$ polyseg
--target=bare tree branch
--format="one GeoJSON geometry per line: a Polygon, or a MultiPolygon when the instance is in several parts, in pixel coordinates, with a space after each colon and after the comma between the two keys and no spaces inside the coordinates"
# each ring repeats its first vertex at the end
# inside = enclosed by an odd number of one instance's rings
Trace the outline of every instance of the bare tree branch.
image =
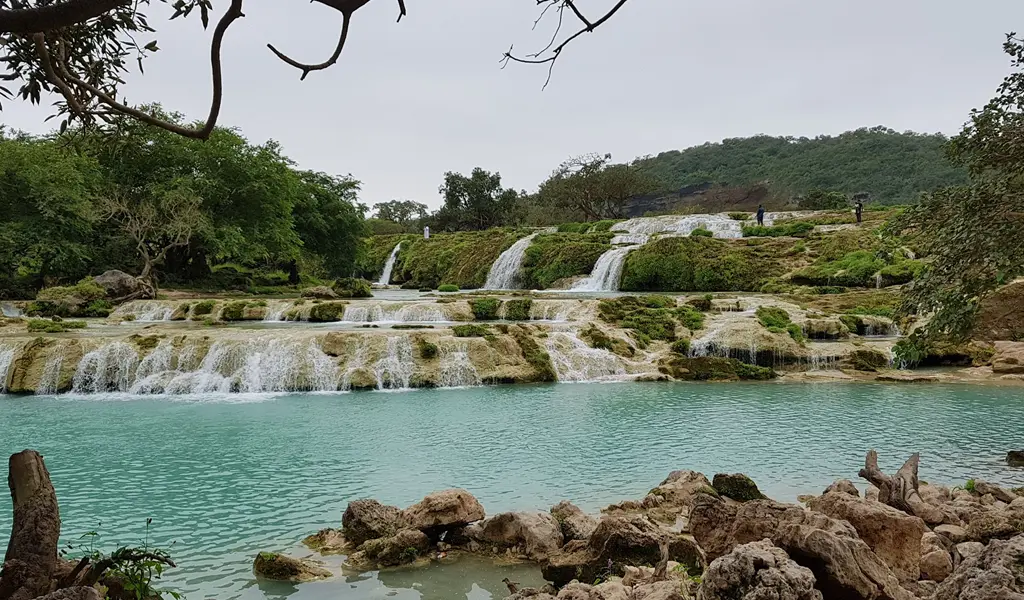
{"type": "Polygon", "coordinates": [[[560,2],[559,10],[560,19],[556,37],[561,25],[561,14],[565,7],[569,7],[585,26],[554,48],[552,55],[545,58],[539,58],[550,46],[539,52],[531,55],[527,58],[521,58],[512,54],[512,48],[505,52],[502,59],[503,66],[512,61],[527,64],[549,64],[548,74],[544,86],[545,89],[550,81],[554,65],[564,48],[582,34],[591,32],[604,23],[617,13],[628,0],[620,0],[605,14],[597,20],[592,22],[583,15],[574,4],[573,0],[538,0],[538,4],[545,2],[560,2]]]}
{"type": "Polygon", "coordinates": [[[68,0],[59,3],[32,8],[18,9],[0,9],[0,33],[29,34],[56,30],[80,23],[99,16],[117,8],[130,5],[133,0],[68,0]]]}
{"type": "Polygon", "coordinates": [[[298,62],[279,51],[271,44],[266,45],[278,58],[292,66],[302,70],[302,74],[299,81],[304,80],[311,71],[322,70],[328,68],[336,63],[342,52],[347,39],[351,17],[351,13],[343,13],[342,26],[337,46],[335,50],[328,60],[318,64],[306,64],[298,62]]]}

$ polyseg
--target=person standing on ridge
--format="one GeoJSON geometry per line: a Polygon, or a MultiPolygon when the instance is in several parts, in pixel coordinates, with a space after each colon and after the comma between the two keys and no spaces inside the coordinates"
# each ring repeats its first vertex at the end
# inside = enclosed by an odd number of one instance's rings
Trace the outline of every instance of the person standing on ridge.
{"type": "Polygon", "coordinates": [[[756,215],[757,224],[760,226],[763,226],[763,223],[765,211],[763,204],[759,204],[756,215]]]}
{"type": "Polygon", "coordinates": [[[862,221],[863,203],[861,200],[858,200],[855,205],[855,209],[856,221],[859,225],[862,221]]]}

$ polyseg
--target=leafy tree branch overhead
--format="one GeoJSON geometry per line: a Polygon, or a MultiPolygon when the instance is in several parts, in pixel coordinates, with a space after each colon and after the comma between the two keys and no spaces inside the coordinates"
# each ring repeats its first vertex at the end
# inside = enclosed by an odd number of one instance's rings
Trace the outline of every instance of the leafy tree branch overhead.
{"type": "MultiPolygon", "coordinates": [[[[229,28],[244,15],[243,0],[231,0],[214,25],[210,46],[210,74],[212,89],[209,111],[204,121],[191,125],[170,121],[125,100],[121,90],[133,62],[141,72],[145,58],[160,49],[154,37],[158,29],[142,10],[168,4],[171,20],[198,14],[205,29],[209,26],[214,7],[211,0],[15,0],[0,0],[0,45],[3,49],[0,100],[18,99],[40,104],[44,93],[57,95],[55,116],[62,116],[61,131],[73,122],[88,125],[111,126],[123,115],[188,138],[207,140],[217,125],[224,97],[222,51],[229,28]]],[[[589,16],[578,0],[533,0],[541,12],[535,24],[556,15],[557,22],[551,42],[539,51],[519,58],[511,49],[502,56],[503,65],[511,61],[549,65],[548,82],[552,68],[566,46],[583,34],[598,28],[620,10],[627,0],[618,0],[604,12],[589,16]],[[562,32],[566,16],[581,23],[581,28],[565,36],[562,32]]],[[[312,72],[327,69],[338,61],[346,45],[353,14],[372,0],[311,0],[340,13],[340,32],[333,53],[320,63],[301,62],[268,43],[269,50],[280,59],[300,71],[302,80],[312,72]]],[[[407,14],[406,0],[397,0],[398,22],[407,14]]]]}

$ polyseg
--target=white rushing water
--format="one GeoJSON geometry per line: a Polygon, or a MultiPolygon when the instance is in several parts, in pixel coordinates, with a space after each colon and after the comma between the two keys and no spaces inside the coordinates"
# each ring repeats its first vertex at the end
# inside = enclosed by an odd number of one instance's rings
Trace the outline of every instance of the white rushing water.
{"type": "Polygon", "coordinates": [[[129,317],[135,321],[142,322],[169,321],[175,310],[176,306],[172,303],[148,300],[141,300],[126,303],[120,306],[113,312],[111,316],[117,318],[122,318],[129,317]]]}
{"type": "Polygon", "coordinates": [[[11,303],[4,302],[6,303],[0,303],[0,314],[5,317],[19,317],[23,315],[22,311],[11,303]]]}
{"type": "Polygon", "coordinates": [[[285,321],[285,314],[294,304],[290,301],[278,301],[268,303],[266,315],[263,320],[265,322],[280,322],[285,321]]]}
{"type": "Polygon", "coordinates": [[[387,342],[386,354],[378,360],[373,369],[376,376],[378,389],[410,389],[411,378],[415,367],[412,354],[413,350],[411,341],[408,336],[400,335],[388,337],[387,342]]]}
{"type": "Polygon", "coordinates": [[[545,341],[545,346],[549,354],[559,382],[579,382],[618,381],[626,379],[628,375],[619,357],[607,350],[591,348],[573,332],[552,332],[545,341]]]}
{"type": "Polygon", "coordinates": [[[49,356],[44,366],[40,381],[36,388],[36,393],[42,395],[48,395],[57,393],[59,391],[61,370],[66,356],[67,350],[70,344],[66,341],[61,341],[54,349],[49,356]]]}
{"type": "Polygon", "coordinates": [[[482,381],[475,367],[469,358],[468,347],[465,341],[454,345],[443,345],[440,352],[441,357],[440,370],[438,378],[438,387],[451,388],[469,387],[481,385],[482,381]]]}
{"type": "Polygon", "coordinates": [[[248,340],[221,340],[214,343],[200,362],[198,349],[194,344],[181,348],[175,362],[175,348],[166,339],[141,360],[134,346],[123,342],[109,343],[86,354],[77,367],[71,389],[76,394],[117,392],[137,394],[183,394],[247,392],[328,391],[338,390],[338,370],[332,359],[322,351],[315,340],[291,340],[265,337],[248,340]]]}
{"type": "Polygon", "coordinates": [[[7,391],[9,372],[11,366],[13,362],[15,352],[15,348],[7,346],[0,346],[0,393],[4,393],[7,391]]]}
{"type": "Polygon", "coordinates": [[[418,303],[398,304],[354,304],[346,306],[342,319],[343,322],[369,323],[434,323],[452,321],[444,312],[443,306],[432,302],[422,302],[418,303]]]}
{"type": "Polygon", "coordinates": [[[388,258],[385,264],[382,274],[377,283],[382,286],[387,286],[390,282],[393,269],[396,259],[403,242],[399,242],[393,249],[388,258]]]}
{"type": "Polygon", "coordinates": [[[586,278],[573,285],[572,290],[593,292],[604,291],[618,291],[622,273],[627,254],[640,246],[627,246],[625,247],[617,247],[603,253],[598,259],[590,275],[586,278]]]}
{"type": "Polygon", "coordinates": [[[517,241],[505,251],[501,253],[492,265],[488,273],[484,287],[485,290],[508,290],[519,289],[516,280],[524,259],[526,251],[532,241],[540,232],[527,236],[517,241]]]}

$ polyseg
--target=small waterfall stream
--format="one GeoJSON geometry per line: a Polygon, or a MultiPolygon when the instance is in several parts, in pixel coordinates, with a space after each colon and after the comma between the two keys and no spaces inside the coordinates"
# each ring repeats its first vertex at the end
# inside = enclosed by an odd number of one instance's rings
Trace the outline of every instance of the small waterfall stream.
{"type": "Polygon", "coordinates": [[[414,368],[412,343],[409,337],[404,335],[398,336],[388,336],[386,354],[378,360],[373,369],[376,376],[378,389],[409,389],[414,368]]]}
{"type": "Polygon", "coordinates": [[[294,304],[289,301],[280,301],[276,302],[268,303],[266,315],[263,320],[265,322],[281,322],[285,321],[285,314],[294,304]]]}
{"type": "Polygon", "coordinates": [[[0,393],[5,393],[7,390],[7,383],[9,375],[9,370],[12,365],[16,349],[8,346],[0,346],[0,393]]]}
{"type": "Polygon", "coordinates": [[[463,342],[452,345],[442,346],[440,370],[438,378],[438,387],[453,388],[479,386],[482,382],[476,369],[469,357],[467,344],[463,342]]]}
{"type": "Polygon", "coordinates": [[[626,246],[624,247],[617,247],[607,251],[599,257],[590,275],[586,278],[573,285],[572,290],[594,292],[618,290],[625,261],[627,254],[640,246],[626,246]]]}
{"type": "Polygon", "coordinates": [[[36,389],[36,394],[41,395],[50,395],[58,393],[60,385],[60,375],[69,345],[68,341],[61,341],[54,349],[49,356],[44,366],[40,381],[36,389]]]}
{"type": "Polygon", "coordinates": [[[113,312],[111,316],[124,318],[130,316],[134,321],[143,322],[169,321],[175,310],[176,306],[170,303],[148,300],[136,301],[129,302],[119,307],[113,312]]]}
{"type": "Polygon", "coordinates": [[[7,317],[18,317],[22,316],[22,311],[11,303],[5,302],[0,304],[0,315],[7,317]]]}
{"type": "Polygon", "coordinates": [[[559,382],[579,382],[618,381],[626,379],[628,375],[619,357],[606,350],[591,348],[573,332],[552,332],[545,341],[545,346],[549,354],[559,382]]]}
{"type": "Polygon", "coordinates": [[[381,276],[377,282],[378,285],[385,286],[389,285],[394,265],[403,242],[399,242],[393,249],[386,262],[381,276]]]}
{"type": "Polygon", "coordinates": [[[429,323],[446,322],[451,320],[445,313],[441,304],[421,302],[417,303],[391,305],[387,304],[353,305],[346,306],[342,320],[344,322],[371,323],[429,323]]]}
{"type": "Polygon", "coordinates": [[[524,259],[526,251],[532,241],[540,232],[527,236],[517,241],[510,247],[499,255],[489,270],[484,287],[485,290],[508,290],[519,289],[516,280],[524,259]]]}

